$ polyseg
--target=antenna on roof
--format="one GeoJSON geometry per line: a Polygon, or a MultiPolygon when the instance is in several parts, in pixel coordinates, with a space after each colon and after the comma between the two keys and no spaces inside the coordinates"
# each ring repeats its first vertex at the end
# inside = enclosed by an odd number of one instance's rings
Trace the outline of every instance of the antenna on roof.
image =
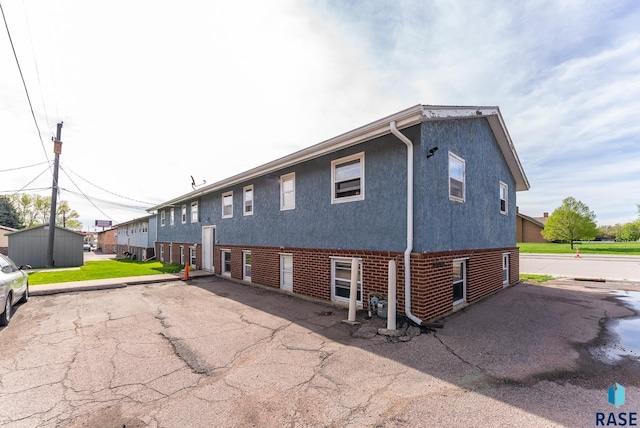
{"type": "Polygon", "coordinates": [[[192,181],[191,185],[194,191],[196,188],[202,186],[206,184],[206,180],[203,180],[202,183],[198,184],[197,185],[192,175],[191,177],[191,181],[192,181]]]}

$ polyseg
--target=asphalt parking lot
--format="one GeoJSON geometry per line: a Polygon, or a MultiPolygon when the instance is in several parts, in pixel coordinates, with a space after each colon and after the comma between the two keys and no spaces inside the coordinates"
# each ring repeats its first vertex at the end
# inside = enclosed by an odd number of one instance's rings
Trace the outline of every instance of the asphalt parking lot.
{"type": "Polygon", "coordinates": [[[442,320],[445,328],[432,332],[409,326],[398,340],[375,334],[384,321],[374,318],[354,327],[341,321],[348,317],[345,309],[215,278],[203,278],[186,283],[180,281],[36,297],[18,308],[10,325],[0,331],[0,425],[11,427],[196,427],[212,426],[283,427],[551,426],[595,426],[595,412],[640,411],[640,362],[636,357],[607,361],[597,358],[598,350],[612,342],[607,326],[617,318],[635,316],[634,312],[617,300],[610,290],[595,283],[560,281],[545,285],[518,284],[442,320]],[[607,388],[617,382],[626,387],[626,403],[619,410],[607,403],[607,388]]]}

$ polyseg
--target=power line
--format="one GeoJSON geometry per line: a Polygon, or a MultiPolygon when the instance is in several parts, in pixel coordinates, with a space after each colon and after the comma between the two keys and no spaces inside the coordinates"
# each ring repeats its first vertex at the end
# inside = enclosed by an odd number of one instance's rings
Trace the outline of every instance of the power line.
{"type": "Polygon", "coordinates": [[[25,1],[23,0],[23,7],[25,15],[25,19],[29,36],[29,40],[30,40],[33,59],[37,78],[40,91],[41,99],[45,116],[46,123],[49,130],[51,127],[49,123],[49,120],[43,93],[42,89],[41,78],[40,80],[39,70],[36,58],[35,52],[32,35],[31,36],[30,26],[27,13],[25,1]]]}
{"type": "MultiPolygon", "coordinates": [[[[11,36],[2,4],[0,2],[0,10],[2,14],[5,26],[15,59],[22,81],[30,109],[38,135],[42,147],[46,158],[48,163],[50,162],[46,149],[43,142],[41,133],[35,114],[31,100],[29,94],[22,70],[20,66],[16,51],[11,36]]],[[[51,167],[49,164],[49,170],[51,167]]]]}
{"type": "Polygon", "coordinates": [[[100,209],[89,197],[85,194],[84,193],[73,180],[66,172],[63,168],[61,168],[64,173],[84,198],[92,205],[102,214],[108,219],[114,221],[116,220],[114,220],[100,209]]]}
{"type": "Polygon", "coordinates": [[[68,170],[84,181],[93,186],[103,191],[115,196],[135,202],[141,203],[144,204],[151,206],[155,205],[154,203],[143,201],[138,200],[124,196],[120,195],[105,189],[95,184],[84,178],[74,171],[69,168],[67,168],[68,170]]]}
{"type": "MultiPolygon", "coordinates": [[[[147,206],[140,206],[120,203],[99,198],[92,196],[91,198],[93,201],[119,208],[123,208],[142,211],[146,211],[147,206]]],[[[64,188],[60,188],[60,190],[64,191],[71,194],[83,196],[83,194],[69,189],[64,188]]]]}
{"type": "Polygon", "coordinates": [[[49,162],[40,162],[42,163],[38,163],[30,165],[18,167],[2,170],[0,170],[0,173],[23,169],[29,168],[31,167],[38,166],[49,162]]]}
{"type": "Polygon", "coordinates": [[[49,168],[50,170],[50,166],[48,166],[48,167],[33,179],[28,183],[20,189],[14,192],[13,192],[12,196],[13,196],[19,193],[25,189],[32,183],[45,173],[49,168]]]}

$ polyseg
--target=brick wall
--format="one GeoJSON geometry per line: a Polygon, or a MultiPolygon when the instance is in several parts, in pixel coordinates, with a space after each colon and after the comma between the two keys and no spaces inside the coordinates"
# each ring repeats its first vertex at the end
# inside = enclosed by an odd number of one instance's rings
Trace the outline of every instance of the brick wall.
{"type": "MultiPolygon", "coordinates": [[[[215,273],[221,273],[220,249],[229,249],[231,253],[231,277],[242,280],[243,266],[242,250],[250,250],[252,255],[252,282],[279,289],[280,279],[280,253],[293,254],[293,292],[325,300],[331,300],[331,257],[358,258],[362,259],[363,271],[363,304],[366,309],[368,294],[387,297],[388,263],[390,259],[396,260],[397,272],[397,292],[398,314],[404,313],[404,255],[399,253],[364,251],[263,247],[216,246],[214,253],[215,273]]],[[[519,253],[517,248],[458,251],[438,253],[411,254],[411,284],[412,313],[423,320],[431,320],[439,318],[453,311],[452,268],[454,259],[465,259],[467,268],[467,302],[472,303],[503,289],[502,254],[509,253],[509,282],[514,285],[519,279],[519,253]]]]}
{"type": "MultiPolygon", "coordinates": [[[[195,245],[192,243],[170,242],[156,242],[155,249],[156,260],[161,261],[161,256],[160,247],[164,246],[164,262],[166,263],[181,264],[180,255],[180,247],[184,246],[184,259],[185,263],[188,263],[190,259],[190,248],[195,245]]],[[[196,269],[200,269],[202,265],[202,259],[201,244],[196,244],[196,269]]]]}

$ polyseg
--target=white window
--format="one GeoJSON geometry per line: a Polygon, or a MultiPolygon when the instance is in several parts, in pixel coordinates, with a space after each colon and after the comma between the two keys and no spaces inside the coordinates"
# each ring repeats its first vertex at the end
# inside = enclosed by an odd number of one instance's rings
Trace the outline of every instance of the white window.
{"type": "Polygon", "coordinates": [[[165,225],[165,212],[163,209],[160,214],[160,224],[163,228],[165,225]]]}
{"type": "Polygon", "coordinates": [[[290,254],[280,254],[280,288],[286,290],[293,291],[293,256],[290,254]]]}
{"type": "Polygon", "coordinates": [[[223,275],[230,276],[231,274],[231,254],[230,250],[221,250],[221,270],[223,275]]]}
{"type": "Polygon", "coordinates": [[[243,251],[243,280],[250,281],[251,281],[251,264],[252,266],[251,252],[249,251],[243,251]]]}
{"type": "Polygon", "coordinates": [[[295,209],[295,173],[292,173],[281,176],[280,181],[280,204],[281,210],[288,210],[295,209]]]}
{"type": "MultiPolygon", "coordinates": [[[[350,295],[351,269],[352,260],[349,258],[331,258],[331,293],[332,300],[348,303],[350,295]]],[[[359,268],[357,296],[356,300],[358,305],[362,308],[362,262],[359,260],[359,268]]]]}
{"type": "Polygon", "coordinates": [[[175,208],[171,208],[170,213],[170,225],[174,225],[175,220],[174,209],[175,208]]]}
{"type": "Polygon", "coordinates": [[[144,222],[146,223],[143,223],[142,230],[143,233],[147,233],[148,231],[148,223],[144,222]]]}
{"type": "Polygon", "coordinates": [[[181,208],[181,218],[182,224],[185,224],[187,219],[187,208],[186,204],[183,204],[181,208]]]}
{"type": "Polygon", "coordinates": [[[254,196],[253,185],[244,187],[243,192],[243,216],[253,215],[254,205],[254,196]]]}
{"type": "Polygon", "coordinates": [[[185,259],[184,246],[180,246],[180,264],[183,265],[185,264],[185,259]]]}
{"type": "Polygon", "coordinates": [[[164,245],[161,244],[159,247],[160,251],[160,261],[163,262],[164,262],[164,245]]]}
{"type": "Polygon", "coordinates": [[[450,152],[449,153],[449,199],[458,202],[465,202],[465,161],[461,158],[450,152]]]}
{"type": "Polygon", "coordinates": [[[364,199],[364,152],[360,153],[332,161],[332,203],[337,203],[355,201],[364,199]]]}
{"type": "Polygon", "coordinates": [[[457,305],[466,301],[466,258],[461,260],[453,260],[453,306],[457,305]]]}
{"type": "Polygon", "coordinates": [[[171,244],[169,244],[169,257],[168,261],[169,263],[173,263],[173,245],[171,244]]]}
{"type": "Polygon", "coordinates": [[[500,182],[500,213],[503,214],[508,214],[508,187],[506,183],[500,182]]]}
{"type": "Polygon", "coordinates": [[[191,203],[191,223],[195,223],[199,221],[198,212],[198,202],[196,201],[191,203]]]}
{"type": "Polygon", "coordinates": [[[196,248],[194,245],[193,247],[189,247],[189,251],[190,265],[193,270],[194,268],[195,270],[197,261],[196,252],[196,248]]]}
{"type": "Polygon", "coordinates": [[[232,218],[233,216],[233,192],[231,191],[222,194],[222,218],[232,218]]]}
{"type": "Polygon", "coordinates": [[[504,253],[502,254],[502,258],[503,264],[502,262],[503,276],[503,285],[508,285],[509,283],[509,263],[510,253],[504,253]]]}

